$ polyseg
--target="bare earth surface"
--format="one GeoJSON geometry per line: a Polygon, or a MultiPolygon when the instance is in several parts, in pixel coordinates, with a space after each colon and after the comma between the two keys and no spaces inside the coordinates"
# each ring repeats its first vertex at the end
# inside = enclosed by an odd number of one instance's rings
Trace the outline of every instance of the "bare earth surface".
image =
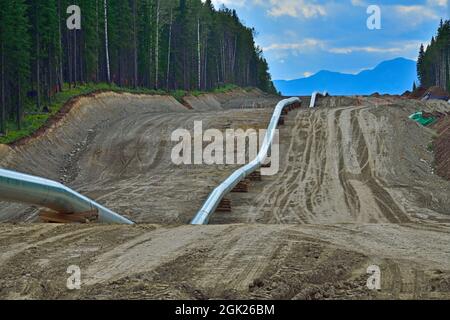
{"type": "Polygon", "coordinates": [[[448,111],[448,104],[436,102],[425,103],[391,97],[377,98],[324,98],[316,110],[301,109],[288,114],[280,136],[281,161],[279,174],[251,184],[250,193],[229,195],[234,210],[230,213],[216,213],[207,227],[185,225],[195,214],[210,191],[233,171],[234,166],[177,166],[171,163],[171,132],[178,128],[192,129],[195,120],[203,120],[203,128],[266,128],[277,99],[254,91],[187,98],[191,110],[171,98],[106,94],[82,101],[57,125],[43,136],[14,149],[0,145],[0,166],[61,181],[73,188],[137,222],[137,226],[101,225],[53,225],[36,223],[37,209],[15,204],[0,204],[0,290],[0,298],[91,299],[176,299],[246,298],[257,299],[419,299],[450,299],[450,183],[434,174],[433,154],[428,148],[436,133],[409,120],[408,115],[416,111],[448,111]],[[75,264],[82,269],[82,290],[69,291],[66,287],[67,268],[75,264]],[[368,291],[366,270],[371,264],[381,267],[381,291],[368,291]]]}

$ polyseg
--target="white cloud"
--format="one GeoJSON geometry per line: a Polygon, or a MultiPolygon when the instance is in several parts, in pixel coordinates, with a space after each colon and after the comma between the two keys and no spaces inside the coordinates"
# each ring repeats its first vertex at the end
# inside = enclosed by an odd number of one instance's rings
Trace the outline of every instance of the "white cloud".
{"type": "Polygon", "coordinates": [[[324,46],[324,42],[320,40],[311,38],[309,38],[300,42],[288,43],[275,43],[267,46],[262,49],[266,52],[273,51],[291,50],[297,53],[312,49],[319,47],[323,47],[324,46]]]}
{"type": "Polygon", "coordinates": [[[268,9],[268,14],[275,17],[284,16],[289,16],[298,18],[302,17],[307,19],[314,18],[321,16],[326,16],[327,14],[325,7],[312,1],[302,0],[270,0],[270,9],[268,9]]]}
{"type": "MultiPolygon", "coordinates": [[[[220,8],[223,4],[224,5],[228,7],[242,7],[245,5],[246,5],[247,0],[212,0],[212,2],[216,8],[220,8]]],[[[206,0],[202,0],[203,2],[206,0]]]]}
{"type": "Polygon", "coordinates": [[[384,48],[378,47],[364,46],[362,47],[354,46],[352,47],[345,47],[331,48],[327,50],[331,53],[340,54],[350,54],[356,52],[377,53],[389,53],[402,52],[403,50],[404,49],[395,47],[391,48],[384,48]]]}
{"type": "Polygon", "coordinates": [[[354,6],[362,7],[363,6],[367,6],[363,0],[351,0],[351,4],[354,6]]]}
{"type": "Polygon", "coordinates": [[[428,6],[418,5],[409,5],[411,6],[403,5],[397,5],[393,6],[396,13],[405,18],[413,25],[417,25],[421,23],[425,20],[432,19],[434,20],[440,18],[436,11],[432,9],[428,6]]]}
{"type": "Polygon", "coordinates": [[[362,52],[370,54],[386,54],[402,56],[408,58],[412,59],[416,59],[421,42],[425,45],[428,43],[426,41],[416,40],[408,40],[406,41],[396,41],[394,46],[389,46],[384,47],[366,46],[335,47],[329,48],[327,50],[328,52],[336,54],[350,54],[358,52],[362,52]]]}
{"type": "Polygon", "coordinates": [[[266,8],[269,15],[274,17],[285,16],[289,16],[298,18],[301,17],[308,19],[326,15],[327,13],[325,7],[316,3],[315,0],[212,0],[212,2],[217,9],[223,5],[230,7],[242,7],[250,5],[257,5],[266,8]]]}
{"type": "Polygon", "coordinates": [[[448,5],[448,0],[427,0],[427,4],[431,6],[442,6],[444,7],[448,5]]]}
{"type": "Polygon", "coordinates": [[[421,43],[426,45],[426,41],[417,40],[397,41],[392,43],[388,43],[384,46],[346,46],[344,47],[332,46],[330,42],[325,40],[309,38],[298,42],[276,43],[268,45],[262,49],[266,52],[273,52],[278,59],[285,59],[290,55],[310,54],[311,52],[318,51],[341,55],[348,55],[356,53],[377,54],[382,54],[392,56],[402,56],[413,59],[416,58],[417,53],[421,43]]]}

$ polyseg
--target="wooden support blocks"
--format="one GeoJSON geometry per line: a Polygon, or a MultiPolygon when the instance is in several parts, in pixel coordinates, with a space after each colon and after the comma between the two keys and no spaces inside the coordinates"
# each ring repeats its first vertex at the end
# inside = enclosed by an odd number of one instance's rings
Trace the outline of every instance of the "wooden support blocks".
{"type": "Polygon", "coordinates": [[[262,164],[261,167],[264,168],[271,168],[271,162],[270,162],[266,164],[262,164]]]}
{"type": "Polygon", "coordinates": [[[90,223],[94,222],[98,220],[98,211],[90,211],[81,213],[67,214],[55,212],[47,211],[41,211],[39,216],[44,222],[51,223],[90,223]]]}
{"type": "Polygon", "coordinates": [[[247,193],[249,189],[250,184],[250,180],[246,179],[245,179],[241,181],[240,181],[231,192],[242,193],[247,193]]]}
{"type": "Polygon", "coordinates": [[[250,180],[251,181],[260,181],[262,180],[261,171],[257,170],[258,171],[255,171],[248,176],[248,177],[250,180]]]}
{"type": "Polygon", "coordinates": [[[223,212],[231,212],[231,200],[229,199],[223,198],[220,203],[216,211],[223,212]]]}
{"type": "Polygon", "coordinates": [[[285,119],[282,115],[282,118],[281,116],[278,122],[278,126],[283,126],[285,123],[285,119]]]}
{"type": "Polygon", "coordinates": [[[290,105],[290,110],[294,110],[299,108],[301,107],[301,103],[297,102],[290,105]]]}

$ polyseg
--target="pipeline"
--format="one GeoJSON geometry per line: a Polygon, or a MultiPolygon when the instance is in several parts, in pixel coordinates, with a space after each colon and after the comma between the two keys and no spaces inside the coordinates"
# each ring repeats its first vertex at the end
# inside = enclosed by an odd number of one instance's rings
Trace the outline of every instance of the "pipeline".
{"type": "Polygon", "coordinates": [[[319,92],[318,93],[317,91],[313,93],[311,99],[309,108],[310,106],[310,108],[314,108],[316,107],[316,103],[317,99],[318,96],[327,97],[328,95],[327,91],[324,91],[323,94],[319,92]]]}
{"type": "Polygon", "coordinates": [[[24,174],[4,169],[0,169],[0,201],[16,202],[29,204],[48,208],[60,213],[79,213],[97,210],[100,222],[124,224],[134,224],[133,222],[110,210],[82,195],[59,183],[51,180],[24,174]]]}
{"type": "Polygon", "coordinates": [[[211,216],[216,210],[224,196],[230,192],[241,181],[249,175],[261,167],[268,154],[269,148],[272,143],[281,114],[284,108],[296,103],[301,103],[300,98],[291,98],[280,101],[276,106],[260,150],[256,158],[248,164],[232,173],[224,182],[214,189],[202,207],[191,222],[192,225],[202,225],[207,224],[211,216]]]}

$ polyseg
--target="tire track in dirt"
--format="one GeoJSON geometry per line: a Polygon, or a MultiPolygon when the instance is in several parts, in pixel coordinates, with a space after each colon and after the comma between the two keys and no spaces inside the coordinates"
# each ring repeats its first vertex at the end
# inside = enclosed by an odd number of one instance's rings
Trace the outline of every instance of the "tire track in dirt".
{"type": "Polygon", "coordinates": [[[330,108],[319,108],[312,110],[303,109],[290,113],[286,120],[286,127],[281,127],[281,157],[279,173],[273,177],[263,177],[262,186],[245,198],[237,196],[233,204],[233,213],[228,220],[225,215],[220,219],[221,223],[255,221],[261,223],[340,223],[344,222],[371,223],[387,222],[394,223],[407,223],[411,221],[411,209],[406,209],[400,193],[418,192],[413,184],[403,184],[405,187],[397,187],[391,183],[387,184],[386,179],[395,179],[395,172],[382,168],[379,163],[389,166],[394,159],[389,157],[392,146],[388,132],[395,132],[395,127],[384,118],[374,116],[380,108],[387,108],[385,112],[396,111],[395,107],[384,105],[393,103],[363,98],[359,105],[341,106],[330,108]]]}
{"type": "MultiPolygon", "coordinates": [[[[296,154],[294,150],[304,148],[308,150],[311,148],[312,142],[311,143],[312,135],[307,132],[305,141],[295,138],[300,134],[304,127],[298,124],[300,119],[302,118],[300,113],[297,113],[295,120],[295,125],[292,131],[292,135],[287,152],[287,156],[284,163],[280,163],[281,166],[285,165],[282,171],[276,174],[283,177],[283,181],[277,178],[264,188],[264,193],[258,196],[255,201],[258,205],[258,211],[264,210],[265,214],[262,218],[257,220],[258,222],[269,223],[282,223],[279,212],[285,210],[290,203],[290,197],[296,194],[296,187],[295,182],[298,178],[294,168],[299,166],[299,154],[296,154]],[[280,181],[284,187],[280,189],[280,181]],[[292,156],[292,160],[288,159],[292,156]],[[269,194],[265,194],[266,190],[269,194]]],[[[303,209],[305,213],[301,214],[297,214],[297,218],[303,222],[308,221],[305,219],[307,207],[303,209]]],[[[306,121],[308,124],[307,128],[310,128],[312,124],[312,115],[302,122],[306,121]]],[[[303,156],[300,158],[303,163],[307,163],[303,156]]],[[[310,152],[306,151],[307,156],[310,152]]]]}
{"type": "MultiPolygon", "coordinates": [[[[42,232],[39,231],[33,234],[31,234],[30,238],[27,242],[17,243],[12,244],[15,249],[4,252],[0,252],[0,266],[5,263],[9,260],[31,248],[34,248],[40,246],[44,246],[53,244],[53,243],[77,241],[77,239],[81,239],[85,237],[92,232],[90,229],[83,229],[79,230],[71,231],[53,236],[48,237],[43,240],[36,239],[37,236],[42,235],[42,232]]],[[[46,232],[51,232],[53,230],[57,231],[59,226],[52,227],[51,224],[49,227],[40,225],[42,226],[46,232]]]]}
{"type": "Polygon", "coordinates": [[[363,184],[368,186],[372,190],[372,195],[378,205],[380,210],[390,222],[397,223],[405,223],[410,222],[409,218],[405,215],[386,189],[377,179],[375,171],[372,167],[373,159],[374,155],[370,155],[366,137],[364,135],[361,129],[360,122],[361,112],[363,112],[367,109],[364,108],[352,111],[353,134],[358,140],[357,152],[359,165],[361,169],[361,176],[357,177],[363,184]]]}
{"type": "Polygon", "coordinates": [[[213,225],[201,227],[188,226],[168,227],[148,225],[128,226],[93,225],[89,226],[42,226],[45,232],[38,232],[34,225],[21,226],[11,225],[0,228],[15,231],[2,236],[2,252],[11,258],[0,258],[0,270],[4,276],[0,278],[0,298],[59,299],[219,299],[301,299],[422,298],[449,298],[448,244],[450,233],[415,229],[406,224],[271,225],[248,225],[213,225]],[[366,268],[373,264],[379,265],[382,273],[382,290],[376,293],[366,288],[366,268]],[[67,291],[67,267],[74,264],[82,269],[82,290],[67,291]],[[16,243],[27,243],[31,246],[18,251],[16,243]]]}
{"type": "Polygon", "coordinates": [[[237,226],[235,229],[223,235],[214,245],[209,247],[210,252],[205,258],[206,262],[194,270],[192,282],[201,287],[205,287],[211,283],[215,283],[214,290],[224,290],[231,289],[241,291],[245,291],[254,279],[258,277],[264,270],[278,246],[278,237],[273,236],[275,232],[279,232],[278,228],[273,228],[269,227],[264,230],[251,226],[243,233],[242,226],[237,226]]]}
{"type": "Polygon", "coordinates": [[[360,202],[356,191],[347,178],[346,174],[345,157],[346,153],[344,149],[343,142],[344,135],[343,132],[343,128],[340,122],[341,116],[344,110],[338,110],[335,114],[336,126],[338,130],[336,134],[338,145],[339,150],[338,171],[339,181],[342,188],[345,198],[345,202],[352,217],[356,220],[359,212],[361,208],[360,202]]]}

